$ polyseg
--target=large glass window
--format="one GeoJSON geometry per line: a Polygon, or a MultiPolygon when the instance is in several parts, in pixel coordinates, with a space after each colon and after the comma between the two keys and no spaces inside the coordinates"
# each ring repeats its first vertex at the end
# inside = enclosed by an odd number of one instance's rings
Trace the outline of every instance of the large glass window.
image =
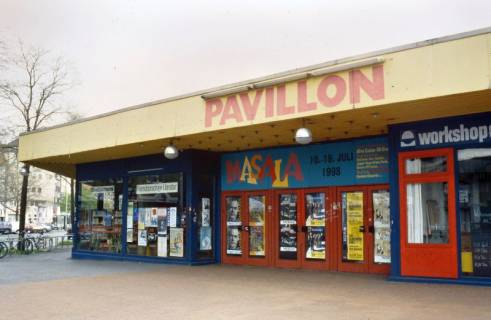
{"type": "Polygon", "coordinates": [[[437,244],[448,243],[448,209],[447,182],[432,182],[430,183],[421,183],[407,184],[406,188],[407,202],[407,227],[408,243],[417,244],[437,244]]]}
{"type": "Polygon", "coordinates": [[[491,276],[491,148],[483,149],[466,149],[458,151],[459,187],[458,197],[459,197],[461,236],[462,260],[462,272],[467,275],[474,276],[491,276]]]}
{"type": "Polygon", "coordinates": [[[103,180],[83,181],[79,183],[80,204],[79,209],[79,219],[78,230],[79,234],[77,246],[78,250],[86,250],[115,253],[120,253],[122,249],[121,237],[122,229],[122,214],[121,210],[122,204],[122,180],[108,179],[103,180]]]}
{"type": "Polygon", "coordinates": [[[183,211],[182,200],[182,176],[179,172],[175,174],[149,175],[129,178],[128,188],[127,233],[127,254],[134,255],[156,257],[184,257],[184,245],[186,221],[186,215],[183,211]]]}

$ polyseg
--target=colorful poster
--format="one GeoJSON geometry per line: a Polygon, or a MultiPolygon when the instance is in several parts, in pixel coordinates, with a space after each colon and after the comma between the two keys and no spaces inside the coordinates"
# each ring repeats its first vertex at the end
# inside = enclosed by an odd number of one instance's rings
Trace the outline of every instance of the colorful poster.
{"type": "Polygon", "coordinates": [[[183,228],[170,228],[170,231],[169,256],[178,257],[183,257],[184,255],[184,241],[183,228]]]}
{"type": "Polygon", "coordinates": [[[232,196],[230,197],[226,197],[226,216],[227,226],[240,226],[241,224],[241,198],[236,196],[232,196]]]}
{"type": "Polygon", "coordinates": [[[165,236],[158,236],[157,251],[157,255],[160,257],[167,257],[167,237],[165,236]]]}
{"type": "Polygon", "coordinates": [[[265,196],[249,196],[249,225],[252,226],[264,226],[265,214],[265,196]]]}
{"type": "Polygon", "coordinates": [[[201,209],[201,226],[206,227],[210,226],[210,198],[202,198],[201,201],[202,208],[201,209]]]}
{"type": "Polygon", "coordinates": [[[127,229],[127,243],[132,243],[134,241],[133,238],[133,229],[127,229]]]}
{"type": "Polygon", "coordinates": [[[241,232],[238,227],[227,227],[227,245],[226,250],[227,254],[232,255],[240,255],[242,254],[241,245],[241,232]]]}
{"type": "Polygon", "coordinates": [[[168,209],[169,219],[169,226],[172,227],[176,227],[177,225],[177,209],[176,207],[172,207],[168,209]]]}
{"type": "Polygon", "coordinates": [[[133,227],[133,202],[128,202],[127,213],[127,229],[132,229],[133,227]]]}
{"type": "Polygon", "coordinates": [[[138,246],[147,246],[147,231],[145,230],[138,230],[138,246]]]}
{"type": "Polygon", "coordinates": [[[280,225],[290,225],[297,224],[297,194],[281,194],[280,197],[280,225]]]}
{"type": "Polygon", "coordinates": [[[312,193],[306,194],[305,201],[306,201],[305,205],[306,211],[306,226],[325,226],[325,217],[326,219],[325,210],[325,193],[312,193]]]}
{"type": "Polygon", "coordinates": [[[158,208],[150,208],[150,220],[149,227],[156,227],[158,226],[157,222],[158,218],[158,208]]]}
{"type": "Polygon", "coordinates": [[[390,232],[391,234],[390,223],[390,207],[389,203],[390,199],[388,191],[378,191],[373,193],[374,228],[375,238],[375,249],[374,262],[379,263],[390,263],[391,261],[390,232]]]}
{"type": "Polygon", "coordinates": [[[363,225],[363,192],[348,192],[346,196],[346,208],[347,230],[347,256],[348,260],[357,261],[364,261],[364,242],[363,233],[359,230],[363,225]]]}
{"type": "Polygon", "coordinates": [[[203,251],[211,250],[212,248],[211,235],[211,227],[202,227],[199,229],[200,245],[200,250],[203,251]]]}
{"type": "Polygon", "coordinates": [[[262,226],[250,226],[249,231],[249,255],[254,256],[264,256],[265,254],[265,246],[264,231],[264,227],[262,226]]]}
{"type": "Polygon", "coordinates": [[[158,231],[158,235],[167,235],[167,208],[158,208],[157,211],[157,219],[158,231]]]}
{"type": "Polygon", "coordinates": [[[138,208],[138,229],[141,230],[145,229],[146,215],[146,213],[145,208],[138,208]]]}
{"type": "Polygon", "coordinates": [[[324,227],[307,227],[307,245],[306,258],[311,259],[325,259],[326,253],[325,231],[324,227]]]}

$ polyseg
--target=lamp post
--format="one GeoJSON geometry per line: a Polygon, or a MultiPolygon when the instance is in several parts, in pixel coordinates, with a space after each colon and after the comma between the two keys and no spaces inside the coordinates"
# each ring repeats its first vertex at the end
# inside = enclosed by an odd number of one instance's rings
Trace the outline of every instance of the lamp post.
{"type": "Polygon", "coordinates": [[[25,227],[26,208],[27,204],[28,178],[29,180],[30,165],[26,164],[19,170],[19,172],[22,176],[21,198],[20,203],[19,231],[21,232],[24,231],[25,227]]]}

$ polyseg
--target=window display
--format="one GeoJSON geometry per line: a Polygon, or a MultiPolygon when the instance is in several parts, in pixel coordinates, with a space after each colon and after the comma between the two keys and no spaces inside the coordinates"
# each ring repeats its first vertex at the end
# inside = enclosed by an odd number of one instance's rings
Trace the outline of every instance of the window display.
{"type": "Polygon", "coordinates": [[[121,240],[122,224],[122,214],[121,210],[122,202],[122,180],[106,179],[107,180],[87,181],[81,181],[78,186],[80,191],[79,196],[80,205],[78,230],[79,234],[77,246],[78,250],[86,250],[115,253],[120,253],[122,248],[121,240]]]}
{"type": "Polygon", "coordinates": [[[306,233],[306,259],[326,259],[326,246],[325,223],[325,193],[312,193],[310,194],[306,194],[305,201],[305,209],[306,215],[305,219],[306,233]]]}
{"type": "Polygon", "coordinates": [[[462,254],[462,272],[468,276],[472,276],[491,277],[491,149],[479,148],[481,149],[466,149],[458,151],[459,185],[458,201],[460,209],[461,242],[462,254]]]}
{"type": "Polygon", "coordinates": [[[227,242],[226,253],[230,255],[242,255],[241,244],[241,232],[242,228],[241,215],[241,198],[238,196],[230,196],[225,198],[226,204],[226,223],[227,229],[226,238],[227,242]]]}
{"type": "Polygon", "coordinates": [[[128,185],[127,241],[127,253],[131,255],[135,255],[155,257],[184,257],[185,214],[182,211],[182,174],[173,174],[153,175],[130,177],[128,185]]]}

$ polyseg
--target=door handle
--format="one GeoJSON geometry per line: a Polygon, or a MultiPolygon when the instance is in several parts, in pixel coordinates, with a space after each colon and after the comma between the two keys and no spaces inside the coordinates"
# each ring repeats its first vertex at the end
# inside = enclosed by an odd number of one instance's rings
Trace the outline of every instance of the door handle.
{"type": "Polygon", "coordinates": [[[243,231],[248,232],[249,232],[249,226],[244,226],[243,229],[243,231]]]}
{"type": "Polygon", "coordinates": [[[373,233],[374,233],[374,226],[372,225],[371,224],[368,228],[368,232],[373,233]]]}
{"type": "Polygon", "coordinates": [[[365,226],[360,226],[359,228],[359,232],[364,233],[365,231],[365,226]]]}
{"type": "Polygon", "coordinates": [[[301,232],[308,232],[308,227],[306,226],[302,226],[301,228],[301,232]]]}

